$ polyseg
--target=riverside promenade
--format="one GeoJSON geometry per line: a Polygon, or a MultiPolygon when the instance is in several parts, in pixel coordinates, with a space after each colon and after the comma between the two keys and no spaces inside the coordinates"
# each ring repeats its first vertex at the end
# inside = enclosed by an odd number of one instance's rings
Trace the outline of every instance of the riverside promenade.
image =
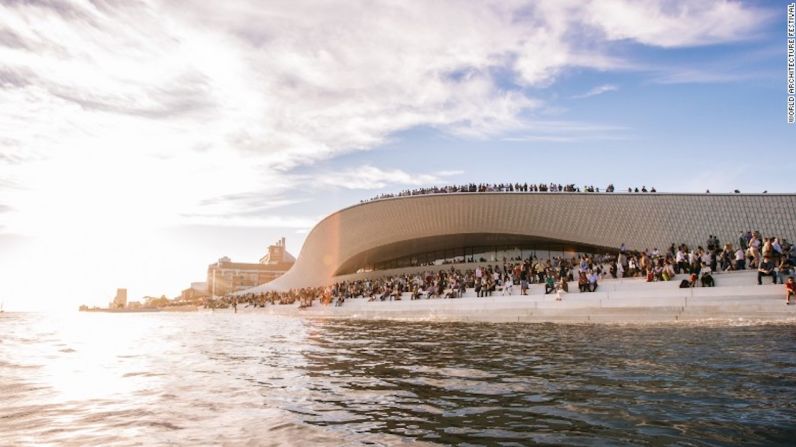
{"type": "Polygon", "coordinates": [[[556,293],[544,295],[544,285],[538,284],[532,285],[527,296],[521,296],[516,286],[513,295],[503,295],[499,291],[488,297],[478,298],[470,288],[463,298],[410,300],[406,293],[400,301],[369,301],[363,298],[348,300],[341,306],[315,304],[303,309],[295,305],[269,305],[265,308],[249,309],[239,307],[239,312],[252,312],[313,318],[337,318],[379,320],[435,321],[559,323],[669,323],[686,322],[796,322],[796,305],[785,305],[783,284],[771,285],[770,278],[765,278],[762,287],[756,284],[756,271],[714,273],[717,287],[707,288],[699,287],[683,289],[678,287],[681,279],[685,279],[687,275],[678,275],[676,280],[665,282],[647,282],[640,278],[608,279],[600,282],[597,292],[579,293],[576,281],[568,285],[575,293],[562,293],[560,302],[556,293]]]}

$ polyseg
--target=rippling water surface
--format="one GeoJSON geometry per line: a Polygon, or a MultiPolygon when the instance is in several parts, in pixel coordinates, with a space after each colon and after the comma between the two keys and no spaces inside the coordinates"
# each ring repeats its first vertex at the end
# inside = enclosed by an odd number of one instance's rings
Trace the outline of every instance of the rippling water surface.
{"type": "Polygon", "coordinates": [[[82,314],[57,315],[0,313],[0,445],[58,444],[63,445],[395,445],[420,444],[491,445],[793,445],[796,438],[796,325],[720,326],[610,326],[423,323],[304,320],[253,314],[82,314]]]}

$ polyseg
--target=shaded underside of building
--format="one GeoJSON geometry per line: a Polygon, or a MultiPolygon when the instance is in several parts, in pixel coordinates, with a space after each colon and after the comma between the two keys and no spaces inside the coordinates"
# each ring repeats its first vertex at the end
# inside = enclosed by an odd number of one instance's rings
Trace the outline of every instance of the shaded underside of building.
{"type": "Polygon", "coordinates": [[[293,267],[284,275],[258,290],[271,289],[278,290],[330,284],[343,274],[347,278],[356,277],[356,272],[399,269],[438,263],[497,261],[507,257],[523,257],[615,252],[622,243],[632,249],[666,249],[672,244],[704,245],[709,235],[716,235],[722,243],[736,244],[740,231],[759,230],[763,235],[791,239],[796,237],[796,194],[725,194],[527,193],[453,193],[391,198],[359,204],[333,213],[317,224],[309,234],[293,267]]]}

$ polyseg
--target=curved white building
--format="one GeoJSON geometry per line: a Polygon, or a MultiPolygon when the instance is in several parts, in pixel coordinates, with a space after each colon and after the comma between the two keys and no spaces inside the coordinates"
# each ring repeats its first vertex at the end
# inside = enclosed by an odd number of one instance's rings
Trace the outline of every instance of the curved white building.
{"type": "Polygon", "coordinates": [[[361,272],[376,270],[383,274],[390,270],[411,268],[444,259],[451,263],[467,259],[492,261],[513,254],[526,257],[534,253],[547,258],[548,254],[615,251],[622,243],[633,249],[658,248],[665,251],[671,244],[684,242],[694,247],[704,244],[709,235],[716,235],[722,243],[736,244],[740,231],[758,230],[765,236],[776,236],[790,240],[796,237],[796,194],[728,194],[495,192],[436,194],[392,198],[363,203],[340,210],[321,220],[309,234],[293,267],[285,275],[270,283],[250,290],[278,290],[330,284],[341,278],[350,278],[367,275],[361,272]]]}

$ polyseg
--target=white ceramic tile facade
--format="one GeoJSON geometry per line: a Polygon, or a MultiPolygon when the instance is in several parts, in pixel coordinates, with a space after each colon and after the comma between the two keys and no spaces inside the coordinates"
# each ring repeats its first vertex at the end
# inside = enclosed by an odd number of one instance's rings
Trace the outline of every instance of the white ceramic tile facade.
{"type": "Polygon", "coordinates": [[[512,193],[459,193],[393,198],[361,204],[338,211],[321,221],[309,234],[293,268],[270,285],[282,289],[328,284],[332,279],[332,275],[343,262],[361,252],[400,241],[458,233],[496,233],[528,235],[607,247],[619,247],[623,242],[630,248],[667,248],[672,242],[703,245],[710,234],[717,235],[722,242],[736,243],[740,230],[758,230],[765,235],[796,239],[796,194],[740,194],[512,193]]]}

